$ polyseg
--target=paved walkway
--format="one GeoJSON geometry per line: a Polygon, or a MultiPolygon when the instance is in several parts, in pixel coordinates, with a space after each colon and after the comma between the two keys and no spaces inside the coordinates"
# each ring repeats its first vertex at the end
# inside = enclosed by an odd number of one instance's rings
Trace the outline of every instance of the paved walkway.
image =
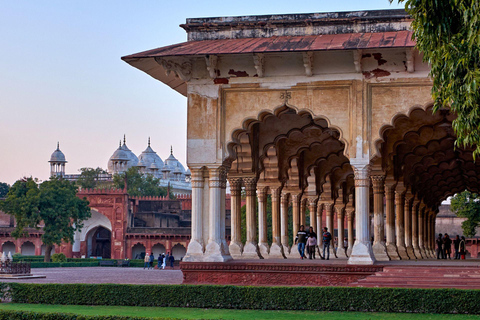
{"type": "Polygon", "coordinates": [[[36,283],[106,283],[129,284],[181,284],[183,280],[183,273],[179,270],[149,270],[141,268],[125,268],[103,267],[75,267],[73,268],[32,268],[32,274],[37,275],[45,275],[47,278],[29,279],[21,280],[17,279],[13,280],[4,279],[0,279],[0,282],[13,282],[36,283]]]}

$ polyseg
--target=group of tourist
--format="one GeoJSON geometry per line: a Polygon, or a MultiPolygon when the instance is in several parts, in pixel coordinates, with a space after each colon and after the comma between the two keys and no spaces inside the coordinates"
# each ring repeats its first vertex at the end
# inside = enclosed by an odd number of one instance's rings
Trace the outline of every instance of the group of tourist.
{"type": "MultiPolygon", "coordinates": [[[[171,268],[174,268],[174,256],[167,252],[166,256],[164,253],[158,255],[157,261],[157,267],[160,271],[160,269],[165,269],[165,268],[169,263],[171,268]]],[[[154,263],[155,257],[153,253],[150,254],[146,253],[144,260],[144,268],[150,269],[154,269],[154,263]]]]}
{"type": "MultiPolygon", "coordinates": [[[[296,236],[295,241],[298,247],[298,251],[302,260],[306,258],[305,251],[306,249],[309,259],[315,259],[315,249],[317,245],[317,235],[314,231],[313,227],[310,227],[308,233],[305,228],[302,224],[296,236]]],[[[328,232],[328,228],[324,226],[322,235],[323,245],[323,256],[319,251],[320,258],[329,260],[330,254],[330,243],[332,239],[332,235],[328,232]]]]}
{"type": "Polygon", "coordinates": [[[437,251],[436,249],[437,255],[437,259],[451,259],[452,247],[452,242],[453,244],[455,253],[454,254],[454,259],[465,259],[466,250],[465,241],[465,237],[457,235],[456,236],[455,240],[452,240],[446,232],[443,236],[440,232],[436,240],[437,251]]]}

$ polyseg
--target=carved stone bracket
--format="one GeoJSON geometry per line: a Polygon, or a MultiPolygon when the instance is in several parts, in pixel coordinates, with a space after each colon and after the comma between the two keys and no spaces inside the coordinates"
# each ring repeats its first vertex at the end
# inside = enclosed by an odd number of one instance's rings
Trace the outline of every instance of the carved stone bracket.
{"type": "Polygon", "coordinates": [[[211,78],[214,79],[216,78],[216,71],[218,60],[218,56],[214,55],[208,55],[205,57],[207,69],[211,78]]]}
{"type": "Polygon", "coordinates": [[[303,61],[305,69],[305,72],[307,77],[311,77],[313,74],[313,52],[311,51],[306,51],[308,52],[303,52],[303,61]]]}
{"type": "Polygon", "coordinates": [[[164,58],[156,57],[155,61],[164,68],[167,76],[172,72],[179,78],[184,81],[189,81],[192,76],[192,65],[190,61],[178,61],[168,60],[164,58]]]}
{"type": "Polygon", "coordinates": [[[257,72],[258,77],[260,78],[264,77],[264,63],[265,59],[264,54],[260,53],[256,53],[253,57],[254,65],[257,72]]]}

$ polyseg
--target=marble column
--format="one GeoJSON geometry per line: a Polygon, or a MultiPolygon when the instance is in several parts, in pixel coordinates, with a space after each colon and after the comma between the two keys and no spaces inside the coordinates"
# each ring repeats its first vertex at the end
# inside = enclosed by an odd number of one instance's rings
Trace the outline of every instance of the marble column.
{"type": "Polygon", "coordinates": [[[361,162],[355,163],[352,158],[351,164],[354,169],[355,177],[355,201],[356,223],[356,240],[352,250],[352,252],[348,260],[348,264],[358,264],[369,265],[375,262],[370,240],[370,230],[369,226],[370,222],[369,211],[369,196],[370,186],[369,167],[368,162],[361,162]]]}
{"type": "Polygon", "coordinates": [[[427,256],[431,256],[431,252],[429,247],[428,232],[429,231],[428,229],[430,213],[430,209],[427,207],[426,209],[425,207],[424,220],[424,246],[427,256]]]}
{"type": "Polygon", "coordinates": [[[224,167],[220,166],[220,167],[209,168],[209,234],[208,243],[205,250],[204,261],[211,262],[224,262],[232,259],[228,252],[225,253],[222,242],[222,233],[221,229],[222,225],[221,221],[222,211],[221,207],[222,197],[222,188],[224,176],[224,167]]]}
{"type": "Polygon", "coordinates": [[[281,197],[281,242],[283,249],[284,255],[286,256],[290,253],[288,232],[288,220],[289,198],[289,193],[285,192],[282,192],[281,197]]]}
{"type": "Polygon", "coordinates": [[[387,250],[385,242],[384,209],[384,195],[385,189],[384,184],[385,176],[373,176],[371,177],[373,188],[374,198],[373,202],[374,208],[374,241],[372,249],[376,260],[381,261],[389,261],[390,259],[387,253],[387,250]]]}
{"type": "Polygon", "coordinates": [[[348,238],[348,244],[347,253],[348,257],[350,257],[354,244],[355,239],[354,234],[354,207],[347,207],[346,212],[347,218],[348,238]]]}
{"type": "Polygon", "coordinates": [[[422,204],[420,204],[420,209],[418,214],[419,236],[418,234],[419,240],[419,242],[420,252],[423,257],[427,257],[426,250],[425,252],[424,237],[424,226],[425,222],[424,215],[424,205],[422,204]]]}
{"type": "Polygon", "coordinates": [[[231,257],[229,250],[229,246],[227,242],[226,235],[226,199],[227,175],[226,170],[223,170],[221,174],[220,192],[221,196],[220,207],[220,235],[222,243],[222,251],[226,255],[231,257]]]}
{"type": "Polygon", "coordinates": [[[331,234],[332,236],[332,240],[330,243],[330,256],[336,256],[336,253],[334,239],[334,211],[335,213],[334,203],[331,203],[331,204],[326,211],[326,223],[328,230],[331,234]]]}
{"type": "Polygon", "coordinates": [[[263,186],[257,187],[258,209],[258,222],[259,238],[259,242],[258,246],[260,255],[264,258],[268,256],[269,250],[269,246],[267,236],[267,187],[263,186]]]}
{"type": "Polygon", "coordinates": [[[345,236],[344,232],[345,228],[345,210],[344,205],[341,206],[336,208],[337,218],[337,247],[336,254],[337,258],[347,258],[347,255],[345,251],[344,244],[343,246],[345,236]]]}
{"type": "Polygon", "coordinates": [[[246,197],[246,241],[245,245],[243,249],[242,258],[247,259],[258,259],[260,258],[257,239],[256,214],[256,178],[252,177],[243,178],[243,182],[245,187],[246,197]]]}
{"type": "MultiPolygon", "coordinates": [[[[316,218],[317,206],[318,196],[308,196],[308,205],[310,217],[310,225],[304,229],[308,232],[309,231],[309,227],[313,227],[314,232],[316,229],[316,218]]],[[[333,232],[332,235],[333,237],[333,232]]]]}
{"type": "Polygon", "coordinates": [[[395,228],[395,213],[394,194],[396,182],[390,179],[385,182],[385,190],[386,212],[386,240],[387,254],[391,260],[400,260],[397,249],[396,245],[395,228]]]}
{"type": "Polygon", "coordinates": [[[411,259],[416,259],[417,257],[415,256],[412,241],[412,209],[413,195],[409,192],[405,197],[405,205],[404,203],[405,208],[404,212],[405,214],[404,218],[405,226],[405,242],[407,253],[407,254],[410,258],[411,259]]]}
{"type": "Polygon", "coordinates": [[[280,224],[280,198],[281,186],[270,186],[272,201],[272,244],[269,253],[268,258],[285,258],[284,255],[283,248],[281,243],[280,224]]]}
{"type": "Polygon", "coordinates": [[[315,231],[317,235],[317,242],[318,248],[320,251],[323,244],[322,236],[323,232],[323,220],[322,222],[324,206],[323,203],[318,202],[317,205],[317,212],[316,217],[317,221],[316,225],[316,229],[315,231]]]}
{"type": "Polygon", "coordinates": [[[192,195],[191,231],[191,239],[188,246],[186,254],[182,261],[195,262],[203,261],[204,246],[203,235],[203,193],[204,183],[203,170],[200,168],[196,168],[190,167],[191,173],[192,195]]]}
{"type": "Polygon", "coordinates": [[[397,186],[395,192],[395,196],[396,226],[396,240],[397,251],[399,255],[402,260],[408,260],[409,258],[406,250],[405,241],[405,237],[404,214],[404,198],[405,188],[397,186]]]}
{"type": "Polygon", "coordinates": [[[418,234],[419,230],[418,225],[418,208],[419,202],[418,200],[414,200],[412,207],[412,244],[414,252],[416,258],[420,259],[424,258],[421,254],[419,246],[419,241],[418,234]]]}
{"type": "MultiPolygon", "coordinates": [[[[326,218],[325,224],[327,224],[325,226],[332,235],[332,240],[330,243],[330,248],[334,247],[333,246],[333,235],[334,237],[333,231],[330,230],[330,225],[331,225],[333,221],[332,216],[333,203],[329,202],[324,202],[322,203],[326,218]]],[[[321,249],[321,253],[325,258],[325,253],[323,250],[323,243],[321,249]]],[[[323,237],[323,230],[322,228],[322,232],[319,236],[319,237],[323,237]]]]}
{"type": "Polygon", "coordinates": [[[241,194],[242,178],[229,178],[230,189],[231,199],[231,239],[229,249],[232,258],[240,258],[243,248],[243,244],[241,240],[241,194]]]}
{"type": "Polygon", "coordinates": [[[307,201],[303,196],[300,201],[301,205],[300,210],[300,225],[304,225],[305,228],[306,226],[306,213],[307,201]]]}
{"type": "Polygon", "coordinates": [[[431,229],[431,213],[430,210],[427,214],[426,221],[426,229],[425,238],[426,236],[425,243],[425,247],[427,254],[427,256],[431,257],[431,243],[430,239],[431,229]]]}
{"type": "Polygon", "coordinates": [[[293,231],[292,233],[294,238],[295,238],[299,230],[300,225],[300,221],[301,201],[301,193],[291,193],[292,201],[292,219],[293,223],[292,227],[293,231]]]}

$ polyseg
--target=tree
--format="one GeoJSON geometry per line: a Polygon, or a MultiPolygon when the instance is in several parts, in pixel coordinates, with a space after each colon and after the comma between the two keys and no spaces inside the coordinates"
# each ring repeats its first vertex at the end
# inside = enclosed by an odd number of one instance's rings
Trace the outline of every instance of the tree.
{"type": "Polygon", "coordinates": [[[6,183],[2,182],[0,182],[0,198],[4,198],[7,194],[10,188],[10,185],[6,183]]]}
{"type": "Polygon", "coordinates": [[[114,187],[122,189],[125,187],[125,179],[127,182],[127,191],[129,195],[134,196],[167,196],[167,187],[160,187],[160,179],[155,178],[152,174],[142,174],[137,167],[130,167],[125,173],[117,174],[113,176],[113,183],[114,187]]]}
{"type": "Polygon", "coordinates": [[[433,80],[432,92],[434,103],[434,111],[444,107],[450,108],[457,116],[452,125],[457,136],[456,145],[461,147],[475,146],[474,157],[480,154],[480,91],[478,87],[480,83],[480,6],[478,0],[399,0],[399,3],[405,3],[406,10],[413,19],[412,26],[416,40],[416,46],[423,54],[423,59],[431,65],[430,75],[433,80]]]}
{"type": "Polygon", "coordinates": [[[455,195],[451,200],[451,209],[456,215],[460,217],[467,218],[462,224],[462,228],[466,237],[473,237],[476,233],[476,229],[480,223],[480,197],[478,194],[469,192],[468,190],[463,192],[455,195]]]}
{"type": "Polygon", "coordinates": [[[79,170],[81,173],[77,181],[76,181],[78,185],[82,188],[86,189],[90,188],[94,188],[98,186],[99,178],[100,174],[104,174],[108,173],[103,169],[98,167],[95,169],[86,167],[79,170]]]}
{"type": "Polygon", "coordinates": [[[91,216],[90,208],[86,199],[81,199],[76,196],[77,188],[74,183],[69,181],[53,178],[38,185],[37,180],[30,178],[26,178],[16,181],[8,193],[5,201],[0,202],[0,209],[7,213],[15,216],[16,220],[16,226],[12,235],[17,238],[21,237],[28,236],[27,227],[39,229],[43,222],[43,230],[42,241],[46,248],[44,262],[50,261],[50,254],[54,244],[59,245],[63,242],[73,242],[74,232],[80,231],[83,226],[83,221],[91,216]]]}

